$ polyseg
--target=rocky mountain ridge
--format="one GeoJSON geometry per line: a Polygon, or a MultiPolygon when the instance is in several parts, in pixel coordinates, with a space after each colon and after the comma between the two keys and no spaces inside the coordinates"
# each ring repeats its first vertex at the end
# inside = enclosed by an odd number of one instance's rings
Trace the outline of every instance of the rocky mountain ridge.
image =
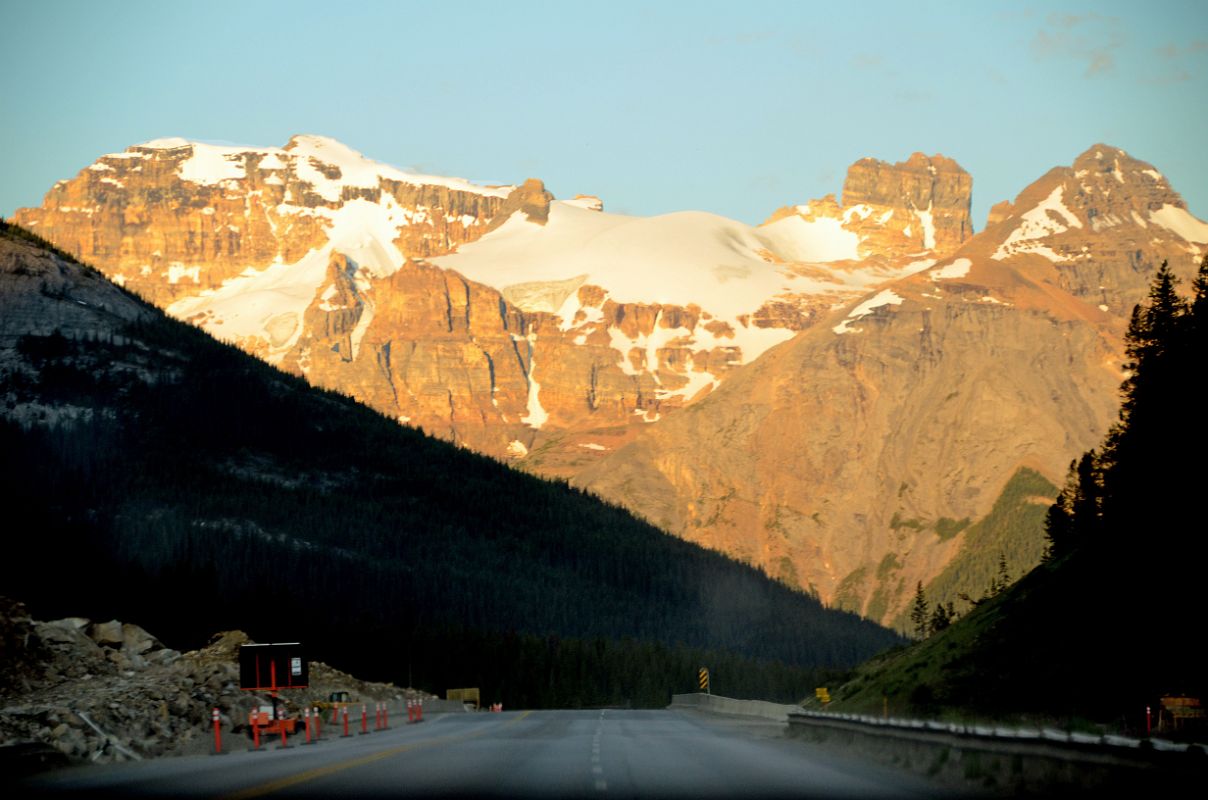
{"type": "Polygon", "coordinates": [[[281,160],[291,193],[274,207],[278,216],[309,220],[319,233],[268,263],[202,286],[208,257],[143,273],[177,288],[159,299],[170,311],[322,386],[337,388],[399,420],[545,475],[564,476],[644,515],[670,531],[760,565],[773,575],[879,619],[893,618],[913,581],[936,577],[964,546],[959,530],[985,513],[1016,470],[1026,466],[1059,483],[1068,459],[1097,439],[1112,416],[1121,367],[1120,334],[1155,265],[1167,258],[1185,275],[1208,235],[1159,171],[1113,147],[1097,145],[993,208],[986,229],[970,239],[970,175],[948,158],[915,154],[898,165],[864,159],[851,166],[841,195],[786,208],[755,228],[696,211],[645,219],[609,214],[597,198],[554,199],[537,180],[515,187],[479,187],[449,179],[402,177],[328,140],[296,136],[290,153],[221,151],[225,171],[190,166],[204,146],[152,143],[102,160],[52,191],[42,209],[23,210],[17,218],[116,276],[133,271],[94,242],[141,203],[188,216],[218,188],[252,206],[266,161],[281,160]],[[475,213],[439,236],[429,218],[437,206],[475,213]],[[401,188],[444,198],[424,208],[410,204],[401,188]],[[117,194],[105,178],[138,188],[139,201],[117,194]]]}
{"type": "Polygon", "coordinates": [[[959,529],[984,515],[1017,469],[1028,466],[1059,484],[1070,459],[1098,441],[1114,417],[1123,360],[1121,336],[1133,304],[1141,299],[1153,270],[1165,259],[1187,278],[1208,240],[1208,226],[1192,217],[1158,171],[1115,148],[1099,145],[1080,156],[1072,167],[1054,169],[996,212],[995,222],[935,266],[895,282],[759,359],[711,396],[583,472],[575,481],[604,496],[619,497],[665,529],[762,565],[772,574],[878,619],[893,619],[917,581],[927,582],[957,555],[964,541],[959,529]]]}
{"type": "Polygon", "coordinates": [[[485,187],[454,179],[405,174],[322,137],[297,135],[283,148],[240,148],[169,139],[149,142],[103,158],[50,190],[42,207],[18,211],[16,220],[174,314],[320,385],[346,391],[392,417],[489,454],[524,459],[537,473],[569,475],[652,422],[718,387],[728,374],[868,287],[920,268],[966,235],[971,180],[953,161],[916,155],[903,165],[861,160],[845,185],[845,207],[831,200],[754,229],[713,215],[686,213],[645,220],[606,213],[594,196],[557,202],[537,179],[515,187],[485,187]],[[964,203],[964,216],[952,232],[945,220],[937,241],[928,208],[964,203]]]}

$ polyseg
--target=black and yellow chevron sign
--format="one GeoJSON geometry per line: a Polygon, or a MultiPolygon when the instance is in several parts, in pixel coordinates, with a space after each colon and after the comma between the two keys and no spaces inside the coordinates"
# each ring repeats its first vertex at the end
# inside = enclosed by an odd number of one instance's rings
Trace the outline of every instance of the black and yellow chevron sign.
{"type": "Polygon", "coordinates": [[[709,692],[709,672],[707,668],[703,667],[699,671],[699,681],[700,691],[709,692]]]}

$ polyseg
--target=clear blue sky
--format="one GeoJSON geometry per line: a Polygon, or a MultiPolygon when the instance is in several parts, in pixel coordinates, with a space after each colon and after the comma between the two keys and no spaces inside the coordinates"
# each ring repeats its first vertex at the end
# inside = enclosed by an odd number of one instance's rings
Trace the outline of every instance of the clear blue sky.
{"type": "Polygon", "coordinates": [[[427,172],[509,184],[539,176],[558,197],[598,193],[610,210],[646,215],[700,208],[755,224],[780,206],[840,191],[846,166],[864,156],[899,161],[915,150],[952,156],[974,176],[974,220],[980,230],[988,207],[1099,141],[1117,145],[1162,170],[1198,217],[1208,217],[1208,2],[824,2],[473,2],[291,2],[88,2],[0,0],[0,215],[40,201],[47,188],[107,153],[163,136],[278,146],[299,132],[330,135],[379,161],[427,172]]]}

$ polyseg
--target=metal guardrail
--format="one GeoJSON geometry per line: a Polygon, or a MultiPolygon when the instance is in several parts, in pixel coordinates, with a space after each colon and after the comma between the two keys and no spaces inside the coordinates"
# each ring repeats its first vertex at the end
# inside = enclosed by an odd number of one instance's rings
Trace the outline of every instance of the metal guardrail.
{"type": "Polygon", "coordinates": [[[788,732],[810,738],[819,746],[840,748],[919,773],[950,788],[1002,795],[1036,794],[1058,796],[1093,793],[1145,796],[1199,796],[1208,784],[1208,756],[1203,745],[1106,735],[1102,736],[1044,728],[1022,728],[810,711],[800,710],[788,715],[788,732]]]}
{"type": "Polygon", "coordinates": [[[804,709],[789,714],[789,725],[816,724],[833,726],[836,722],[867,728],[868,732],[879,731],[915,734],[915,738],[927,738],[928,733],[990,743],[997,742],[1016,744],[1034,743],[1049,746],[1068,746],[1083,752],[1090,748],[1101,748],[1112,751],[1171,752],[1203,756],[1208,750],[1203,744],[1178,743],[1160,739],[1141,739],[1112,735],[1097,735],[1062,731],[1050,728],[1021,728],[897,718],[885,718],[867,715],[810,711],[804,709]]]}

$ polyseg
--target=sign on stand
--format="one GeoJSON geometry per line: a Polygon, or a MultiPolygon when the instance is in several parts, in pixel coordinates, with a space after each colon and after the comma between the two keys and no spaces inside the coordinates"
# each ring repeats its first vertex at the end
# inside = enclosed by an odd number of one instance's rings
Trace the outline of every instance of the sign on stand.
{"type": "Polygon", "coordinates": [[[284,689],[307,688],[309,676],[308,664],[301,643],[292,643],[252,644],[243,645],[239,647],[240,688],[245,690],[275,692],[284,689]]]}

